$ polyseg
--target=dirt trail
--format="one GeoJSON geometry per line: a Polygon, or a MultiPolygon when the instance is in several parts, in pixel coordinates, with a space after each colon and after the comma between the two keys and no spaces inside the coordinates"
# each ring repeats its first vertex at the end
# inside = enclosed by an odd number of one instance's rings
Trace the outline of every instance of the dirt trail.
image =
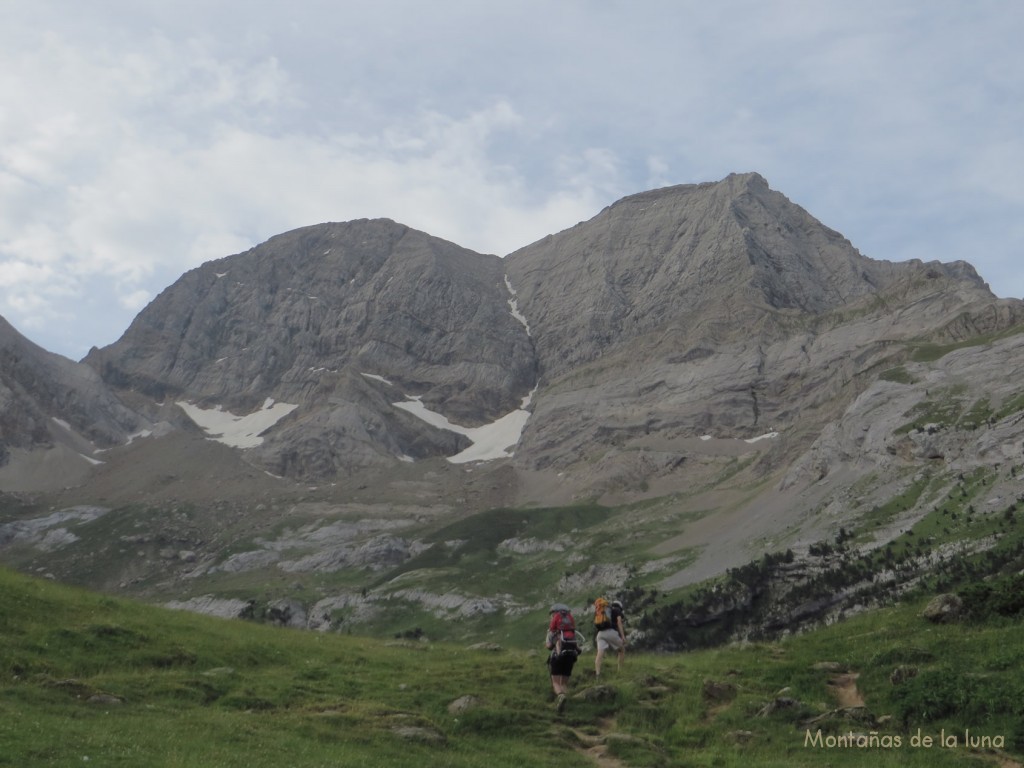
{"type": "Polygon", "coordinates": [[[611,719],[601,719],[597,722],[599,731],[597,735],[588,734],[576,729],[571,730],[580,742],[577,751],[593,759],[600,768],[627,768],[625,763],[607,754],[607,735],[615,730],[615,721],[611,719]]]}

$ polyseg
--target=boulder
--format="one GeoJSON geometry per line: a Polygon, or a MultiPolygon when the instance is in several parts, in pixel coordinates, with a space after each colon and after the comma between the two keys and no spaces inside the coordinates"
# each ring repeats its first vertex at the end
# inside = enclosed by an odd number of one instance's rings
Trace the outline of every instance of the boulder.
{"type": "Polygon", "coordinates": [[[482,700],[475,696],[471,695],[464,695],[453,701],[448,705],[447,709],[450,714],[457,715],[478,707],[482,705],[482,700]]]}
{"type": "Polygon", "coordinates": [[[609,701],[615,699],[619,693],[614,687],[607,685],[596,685],[585,689],[576,694],[573,698],[586,701],[609,701]]]}
{"type": "Polygon", "coordinates": [[[928,604],[920,616],[930,622],[940,624],[957,622],[963,614],[963,601],[959,596],[947,593],[934,597],[928,604]]]}
{"type": "Polygon", "coordinates": [[[267,619],[276,625],[297,628],[307,628],[307,612],[303,605],[296,600],[284,598],[271,602],[267,607],[267,619]]]}

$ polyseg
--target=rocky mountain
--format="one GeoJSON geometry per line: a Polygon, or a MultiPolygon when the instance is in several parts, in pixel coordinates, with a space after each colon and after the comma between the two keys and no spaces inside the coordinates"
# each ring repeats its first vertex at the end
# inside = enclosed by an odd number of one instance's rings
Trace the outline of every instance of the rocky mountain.
{"type": "Polygon", "coordinates": [[[155,400],[171,399],[248,415],[269,401],[291,404],[296,410],[271,433],[256,460],[275,473],[317,480],[399,460],[454,455],[469,444],[464,436],[432,428],[390,403],[412,398],[462,424],[475,427],[516,409],[536,382],[533,349],[523,324],[510,313],[500,258],[480,255],[385,219],[310,227],[278,236],[250,251],[203,265],[183,276],[139,315],[119,341],[84,358],[112,386],[155,400]]]}
{"type": "Polygon", "coordinates": [[[772,432],[786,434],[784,453],[790,459],[806,447],[806,439],[840,414],[879,370],[905,360],[915,340],[953,341],[1015,325],[1021,318],[1020,302],[998,302],[968,263],[888,263],[863,257],[850,243],[750,173],[717,183],[657,190],[621,200],[591,220],[509,255],[506,267],[532,331],[543,385],[517,455],[533,467],[578,465],[581,455],[607,459],[614,447],[676,452],[671,445],[700,436],[749,439],[772,432]],[[804,440],[792,440],[795,431],[805,433],[804,440]]]}
{"type": "Polygon", "coordinates": [[[857,394],[859,373],[905,354],[892,342],[927,337],[951,339],[1005,327],[1018,318],[1016,305],[998,302],[967,263],[895,264],[868,259],[753,173],[714,183],[657,190],[621,200],[593,219],[500,259],[475,253],[383,219],[316,226],[281,235],[248,252],[209,263],[185,275],[145,309],[118,342],[85,358],[113,388],[157,401],[189,402],[194,418],[215,407],[242,418],[277,404],[280,423],[270,413],[258,426],[275,425],[257,445],[247,444],[253,461],[276,474],[312,480],[336,478],[410,459],[456,455],[470,445],[466,433],[514,412],[536,385],[531,418],[517,447],[517,464],[531,469],[577,465],[596,444],[611,447],[654,434],[660,440],[706,433],[747,438],[814,418],[819,426],[857,394]],[[413,399],[461,431],[442,428],[393,404],[413,399]]]}
{"type": "Polygon", "coordinates": [[[126,442],[133,436],[152,433],[153,427],[138,414],[123,405],[92,368],[48,352],[27,340],[0,317],[0,487],[6,490],[28,490],[52,486],[54,482],[71,484],[84,478],[92,467],[100,464],[100,451],[126,442]]]}
{"type": "MultiPolygon", "coordinates": [[[[996,298],[969,263],[873,260],[752,173],[712,183],[671,187],[628,197],[575,226],[500,258],[473,252],[385,219],[309,226],[190,271],[153,301],[114,345],[91,351],[81,365],[46,357],[48,382],[78,370],[117,420],[105,427],[98,404],[75,422],[63,415],[72,399],[48,396],[36,410],[88,429],[112,445],[100,466],[31,498],[10,501],[0,535],[10,561],[63,578],[212,611],[253,612],[251,593],[260,592],[267,615],[318,628],[381,620],[379,606],[396,600],[463,621],[499,614],[510,621],[555,595],[582,596],[595,588],[675,590],[740,568],[769,552],[789,551],[783,570],[802,595],[837,535],[848,554],[851,530],[864,557],[940,515],[952,492],[995,515],[1024,495],[1024,398],[1016,387],[1024,360],[1024,301],[996,298]],[[159,436],[128,442],[127,436],[137,424],[161,425],[159,436]],[[38,504],[70,512],[39,516],[38,504]]],[[[821,615],[835,604],[819,595],[776,615],[821,615]]],[[[39,445],[22,422],[9,421],[7,445],[39,445]]],[[[941,548],[969,534],[946,525],[929,546],[941,548]]],[[[923,561],[907,565],[901,583],[919,579],[923,561]]],[[[3,363],[6,385],[25,364],[3,363]]]]}

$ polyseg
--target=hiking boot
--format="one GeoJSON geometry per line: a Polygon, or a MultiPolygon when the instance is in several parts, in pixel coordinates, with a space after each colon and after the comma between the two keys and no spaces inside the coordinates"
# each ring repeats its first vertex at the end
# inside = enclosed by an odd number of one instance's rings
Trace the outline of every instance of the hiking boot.
{"type": "Polygon", "coordinates": [[[557,712],[562,712],[565,708],[567,700],[565,693],[557,695],[555,707],[557,712]]]}

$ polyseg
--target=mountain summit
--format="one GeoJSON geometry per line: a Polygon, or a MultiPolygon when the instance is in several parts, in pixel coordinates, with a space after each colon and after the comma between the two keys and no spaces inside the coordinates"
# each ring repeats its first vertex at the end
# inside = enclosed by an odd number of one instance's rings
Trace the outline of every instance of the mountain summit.
{"type": "Polygon", "coordinates": [[[269,401],[291,404],[296,412],[277,427],[260,454],[272,472],[323,478],[380,462],[455,454],[467,445],[464,437],[434,428],[391,404],[413,398],[465,426],[479,426],[517,408],[536,382],[532,345],[523,324],[512,315],[500,259],[478,254],[383,218],[314,226],[280,235],[247,252],[212,262],[189,272],[152,302],[116,343],[85,358],[111,385],[156,399],[171,398],[205,409],[218,408],[241,414],[253,412],[269,401]]]}
{"type": "Polygon", "coordinates": [[[626,197],[588,221],[501,258],[478,254],[386,219],[310,226],[281,235],[249,251],[206,264],[188,273],[153,300],[118,341],[84,359],[116,390],[178,403],[204,428],[217,408],[264,430],[237,444],[272,473],[307,479],[345,477],[403,460],[453,456],[469,447],[471,432],[516,412],[535,387],[534,414],[516,450],[518,463],[532,468],[579,463],[584,440],[593,447],[614,431],[617,441],[638,432],[720,429],[747,437],[816,402],[792,402],[792,368],[839,364],[866,341],[831,331],[859,312],[885,318],[887,305],[901,308],[885,340],[938,332],[965,313],[982,326],[1004,324],[1010,315],[984,315],[996,300],[968,264],[897,264],[869,259],[752,173],[713,183],[671,187],[626,197]],[[825,360],[807,362],[811,352],[771,362],[796,336],[809,340],[831,334],[825,360]]]}
{"type": "Polygon", "coordinates": [[[886,293],[896,282],[926,271],[963,282],[962,290],[989,296],[982,281],[968,265],[893,264],[864,257],[843,237],[773,190],[759,174],[732,175],[720,182],[670,187],[623,198],[589,221],[510,254],[507,269],[533,329],[544,374],[551,377],[649,333],[672,332],[720,340],[745,336],[768,319],[801,315],[816,317],[886,293]]]}

